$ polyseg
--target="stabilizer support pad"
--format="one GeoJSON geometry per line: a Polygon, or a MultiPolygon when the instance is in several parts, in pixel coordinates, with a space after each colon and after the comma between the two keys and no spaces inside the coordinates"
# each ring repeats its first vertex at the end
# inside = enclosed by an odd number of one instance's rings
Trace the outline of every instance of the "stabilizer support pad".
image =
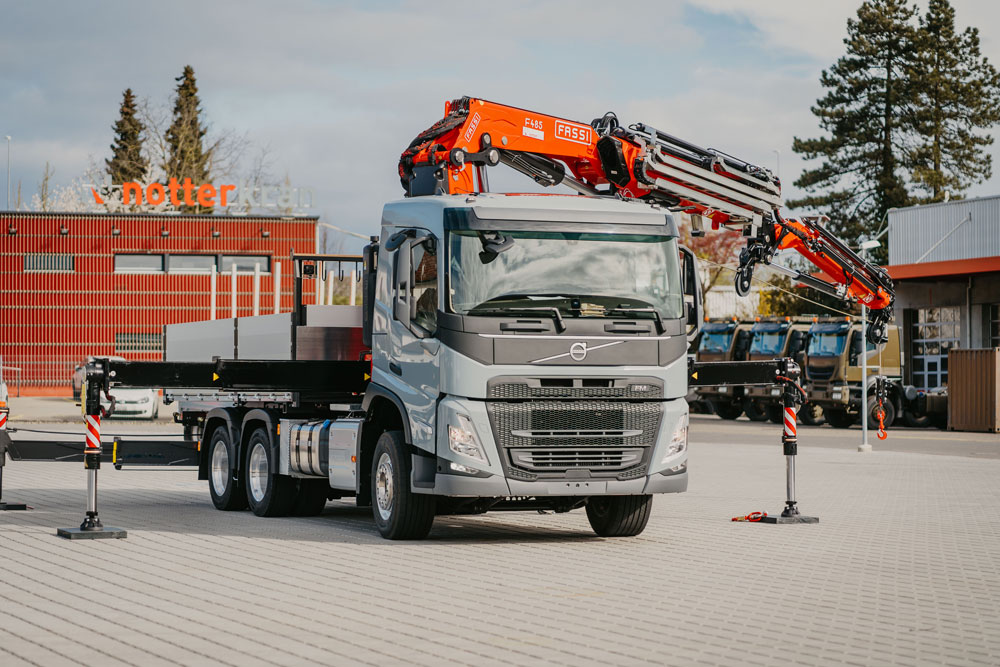
{"type": "Polygon", "coordinates": [[[812,524],[819,523],[819,518],[815,517],[799,515],[793,516],[769,515],[766,517],[762,518],[759,523],[779,524],[812,524]]]}
{"type": "Polygon", "coordinates": [[[101,530],[83,530],[79,528],[61,528],[57,529],[57,536],[72,540],[93,539],[107,539],[114,538],[119,539],[127,537],[127,531],[121,528],[106,526],[101,530]]]}

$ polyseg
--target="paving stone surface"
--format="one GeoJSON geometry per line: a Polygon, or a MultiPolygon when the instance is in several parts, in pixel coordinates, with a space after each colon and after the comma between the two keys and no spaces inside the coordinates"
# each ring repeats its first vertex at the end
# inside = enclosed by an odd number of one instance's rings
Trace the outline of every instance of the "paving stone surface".
{"type": "Polygon", "coordinates": [[[584,514],[498,513],[475,517],[439,517],[428,541],[403,543],[381,540],[367,510],[332,501],[320,518],[260,519],[247,512],[223,513],[212,508],[206,486],[189,470],[101,470],[99,508],[104,522],[129,529],[126,540],[71,542],[55,537],[56,528],[76,525],[83,519],[85,478],[80,464],[13,462],[5,468],[4,499],[30,503],[33,511],[0,513],[0,665],[179,665],[440,664],[915,665],[1000,665],[1000,460],[878,451],[872,454],[804,445],[799,460],[799,494],[803,511],[821,517],[819,525],[774,526],[730,522],[731,516],[756,510],[779,511],[784,496],[784,461],[779,448],[734,444],[716,437],[692,446],[690,492],[657,497],[648,529],[638,538],[604,539],[593,536],[584,514]]]}

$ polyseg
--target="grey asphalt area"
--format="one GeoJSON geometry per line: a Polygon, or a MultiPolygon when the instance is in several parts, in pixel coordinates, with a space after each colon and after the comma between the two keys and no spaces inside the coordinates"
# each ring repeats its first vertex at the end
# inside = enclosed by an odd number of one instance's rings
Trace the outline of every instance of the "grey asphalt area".
{"type": "MultiPolygon", "coordinates": [[[[469,517],[440,517],[426,542],[389,542],[378,537],[369,511],[332,501],[320,517],[263,519],[246,512],[216,512],[193,470],[100,470],[100,512],[105,523],[129,529],[127,540],[71,542],[55,537],[55,528],[79,524],[84,514],[85,474],[81,464],[8,462],[3,498],[28,502],[33,511],[0,513],[0,665],[158,665],[459,664],[894,665],[997,665],[1000,656],[1000,460],[969,453],[963,456],[891,451],[880,445],[873,454],[860,454],[833,429],[802,429],[798,483],[802,510],[821,517],[818,525],[779,526],[730,522],[734,515],[782,509],[785,469],[775,426],[697,417],[693,419],[689,493],[657,497],[648,529],[637,538],[605,539],[593,536],[584,514],[500,513],[469,517]]],[[[970,434],[923,431],[942,450],[970,434]]],[[[998,441],[974,438],[970,450],[987,449],[998,441]]]]}

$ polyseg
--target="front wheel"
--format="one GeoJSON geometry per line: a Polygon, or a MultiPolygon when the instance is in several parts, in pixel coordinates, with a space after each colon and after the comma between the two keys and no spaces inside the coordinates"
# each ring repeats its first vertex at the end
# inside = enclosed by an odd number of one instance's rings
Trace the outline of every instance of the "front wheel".
{"type": "Polygon", "coordinates": [[[768,420],[769,416],[767,407],[759,401],[747,399],[744,404],[744,411],[749,420],[755,422],[763,422],[768,420]]]}
{"type": "Polygon", "coordinates": [[[598,496],[589,498],[586,507],[587,516],[594,531],[597,535],[604,537],[621,537],[634,536],[642,533],[648,522],[651,513],[652,503],[652,495],[636,495],[634,496],[598,496]]]}
{"type": "MultiPolygon", "coordinates": [[[[883,422],[884,429],[889,429],[895,420],[896,412],[894,404],[891,401],[887,400],[883,402],[884,415],[883,422]]],[[[877,413],[878,413],[878,401],[874,398],[869,398],[868,402],[869,418],[869,428],[873,428],[877,429],[879,425],[877,413]]]]}
{"type": "Polygon", "coordinates": [[[434,521],[436,506],[434,496],[413,493],[410,487],[410,457],[401,431],[386,431],[380,436],[375,449],[371,474],[371,486],[373,515],[376,526],[383,537],[393,540],[423,539],[429,532],[434,521]]]}
{"type": "Polygon", "coordinates": [[[714,412],[723,419],[732,420],[738,419],[743,414],[743,408],[741,404],[729,402],[712,401],[712,407],[714,412]]]}
{"type": "Polygon", "coordinates": [[[823,408],[813,403],[805,403],[797,412],[798,419],[804,424],[812,426],[819,426],[825,422],[825,418],[823,408]]]}

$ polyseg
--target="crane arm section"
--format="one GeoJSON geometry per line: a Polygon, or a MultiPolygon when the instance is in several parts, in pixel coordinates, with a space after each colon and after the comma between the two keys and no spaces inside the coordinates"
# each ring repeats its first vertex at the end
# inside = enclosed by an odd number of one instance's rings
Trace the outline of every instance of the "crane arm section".
{"type": "Polygon", "coordinates": [[[807,285],[849,301],[860,301],[873,311],[867,335],[871,342],[883,342],[894,299],[893,284],[885,270],[865,260],[825,228],[820,218],[785,219],[780,215],[781,183],[769,170],[715,149],[704,148],[639,122],[623,128],[612,112],[588,124],[465,96],[445,105],[445,116],[415,138],[400,157],[399,176],[408,196],[435,194],[469,194],[489,191],[487,168],[503,163],[545,186],[563,184],[585,195],[637,199],[691,214],[696,228],[739,228],[747,240],[735,275],[738,294],[748,294],[755,266],[771,264],[776,251],[793,248],[824,273],[822,278],[778,266],[771,266],[807,285]]]}

